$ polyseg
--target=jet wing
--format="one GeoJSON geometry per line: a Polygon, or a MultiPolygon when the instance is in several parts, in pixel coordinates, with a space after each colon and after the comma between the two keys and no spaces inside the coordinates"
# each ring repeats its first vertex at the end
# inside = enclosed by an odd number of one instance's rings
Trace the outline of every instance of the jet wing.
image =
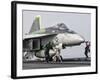
{"type": "Polygon", "coordinates": [[[58,34],[56,33],[43,33],[39,34],[31,34],[25,35],[23,36],[23,40],[28,39],[36,38],[40,38],[52,36],[56,36],[58,34]]]}

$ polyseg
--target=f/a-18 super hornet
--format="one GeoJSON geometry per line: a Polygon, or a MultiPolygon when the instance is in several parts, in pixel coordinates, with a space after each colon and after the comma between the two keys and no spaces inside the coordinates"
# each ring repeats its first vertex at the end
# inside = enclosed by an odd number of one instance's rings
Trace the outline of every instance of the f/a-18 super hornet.
{"type": "Polygon", "coordinates": [[[81,45],[79,44],[84,43],[85,40],[84,39],[82,36],[72,30],[71,30],[63,23],[59,23],[53,26],[47,28],[43,28],[41,25],[41,19],[40,21],[41,17],[40,16],[36,16],[34,21],[30,30],[27,34],[23,35],[23,48],[24,56],[29,53],[30,53],[36,56],[36,57],[45,59],[46,58],[46,54],[48,54],[50,59],[54,60],[55,61],[60,60],[60,62],[62,58],[60,52],[61,49],[65,49],[67,47],[81,45]],[[46,50],[49,44],[49,48],[50,47],[50,43],[52,48],[50,48],[49,49],[46,53],[46,50]]]}

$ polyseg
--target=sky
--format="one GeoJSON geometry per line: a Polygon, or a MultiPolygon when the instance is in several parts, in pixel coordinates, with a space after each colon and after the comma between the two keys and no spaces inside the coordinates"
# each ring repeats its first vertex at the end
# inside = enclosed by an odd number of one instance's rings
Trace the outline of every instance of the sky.
{"type": "MultiPolygon", "coordinates": [[[[34,11],[24,10],[23,13],[23,35],[29,32],[30,29],[35,18],[35,16],[40,15],[41,17],[41,23],[44,28],[45,28],[55,25],[59,23],[63,23],[66,24],[67,27],[72,30],[83,36],[85,39],[86,40],[91,41],[91,36],[90,38],[91,34],[91,14],[87,13],[80,13],[64,12],[55,12],[47,11],[49,12],[45,11],[34,11]]],[[[81,44],[80,46],[68,47],[66,47],[66,49],[61,50],[61,55],[65,58],[74,58],[85,57],[84,53],[85,45],[86,44],[81,44]]],[[[90,57],[90,52],[89,55],[90,57]]]]}

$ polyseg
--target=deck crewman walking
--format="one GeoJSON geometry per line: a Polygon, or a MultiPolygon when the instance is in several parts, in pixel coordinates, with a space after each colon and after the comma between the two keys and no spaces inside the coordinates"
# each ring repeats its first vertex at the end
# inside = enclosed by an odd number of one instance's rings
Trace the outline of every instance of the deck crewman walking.
{"type": "Polygon", "coordinates": [[[88,41],[84,42],[86,43],[85,52],[84,53],[86,57],[87,58],[88,58],[88,54],[90,51],[90,42],[88,41]]]}

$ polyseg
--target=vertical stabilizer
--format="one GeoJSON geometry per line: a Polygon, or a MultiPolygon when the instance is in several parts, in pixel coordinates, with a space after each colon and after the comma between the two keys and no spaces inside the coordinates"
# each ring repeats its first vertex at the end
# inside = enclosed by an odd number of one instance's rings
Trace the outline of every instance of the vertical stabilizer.
{"type": "Polygon", "coordinates": [[[29,32],[29,34],[34,33],[32,32],[36,31],[40,30],[41,24],[40,20],[41,22],[41,16],[39,15],[37,16],[36,16],[34,21],[33,22],[32,26],[29,32]]]}
{"type": "Polygon", "coordinates": [[[29,34],[31,34],[37,31],[41,32],[45,32],[45,28],[41,25],[41,16],[39,15],[37,16],[36,16],[34,21],[33,22],[32,26],[29,32],[29,34]]]}

